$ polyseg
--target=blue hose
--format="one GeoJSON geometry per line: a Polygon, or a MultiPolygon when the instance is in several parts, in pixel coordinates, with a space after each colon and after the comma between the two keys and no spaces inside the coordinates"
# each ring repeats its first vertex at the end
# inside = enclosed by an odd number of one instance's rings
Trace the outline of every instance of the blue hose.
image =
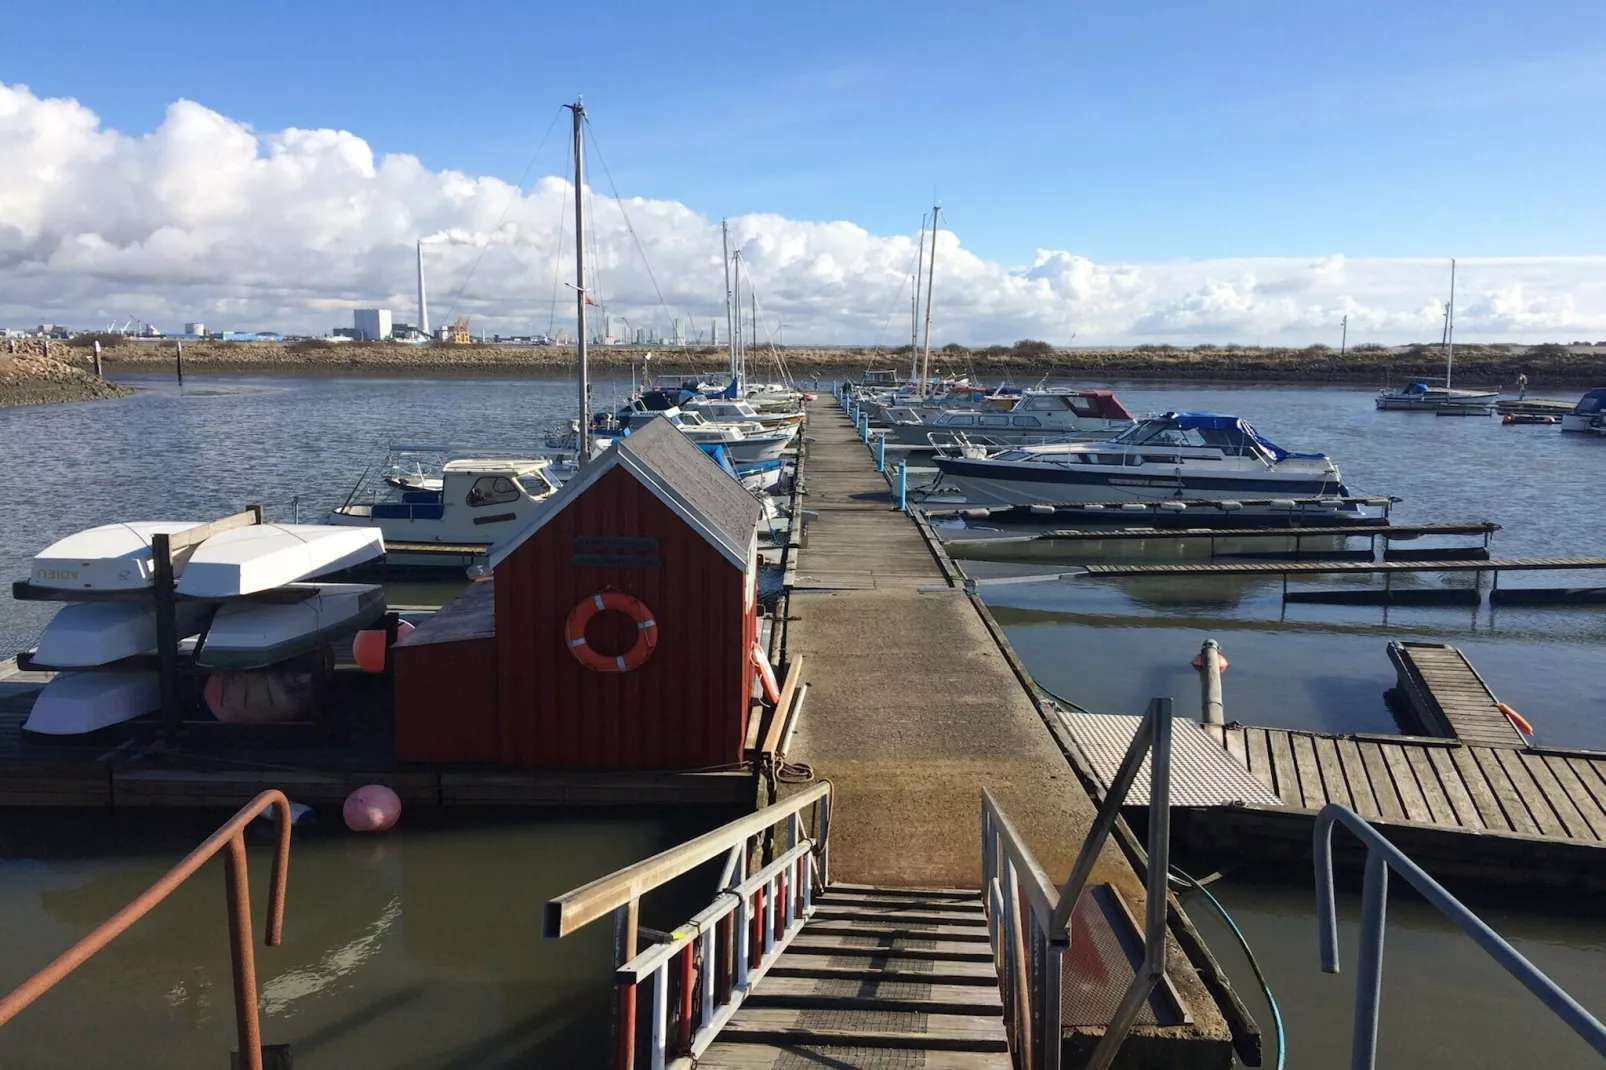
{"type": "Polygon", "coordinates": [[[1170,871],[1205,896],[1229,927],[1241,946],[1269,1004],[1272,1013],[1276,1038],[1277,1055],[1276,1070],[1285,1070],[1285,1030],[1280,1010],[1258,961],[1246,938],[1222,903],[1203,884],[1173,865],[1170,871]]]}

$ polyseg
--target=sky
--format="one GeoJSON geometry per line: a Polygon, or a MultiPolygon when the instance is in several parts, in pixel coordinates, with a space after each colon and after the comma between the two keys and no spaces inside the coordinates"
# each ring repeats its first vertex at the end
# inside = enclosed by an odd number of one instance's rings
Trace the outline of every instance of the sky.
{"type": "Polygon", "coordinates": [[[719,220],[729,217],[766,333],[791,342],[906,343],[911,269],[922,212],[943,205],[933,308],[933,343],[1334,342],[1347,316],[1350,342],[1438,339],[1451,257],[1458,257],[1457,337],[1503,341],[1606,338],[1606,2],[1586,0],[1277,3],[1270,0],[1022,3],[590,4],[567,9],[513,2],[232,4],[0,0],[0,23],[41,46],[0,50],[0,324],[206,321],[210,326],[323,332],[376,303],[414,321],[413,242],[425,238],[434,319],[467,313],[490,332],[525,333],[572,324],[572,250],[566,101],[585,95],[596,272],[587,284],[623,322],[660,329],[679,316],[704,336],[725,310],[719,220]]]}

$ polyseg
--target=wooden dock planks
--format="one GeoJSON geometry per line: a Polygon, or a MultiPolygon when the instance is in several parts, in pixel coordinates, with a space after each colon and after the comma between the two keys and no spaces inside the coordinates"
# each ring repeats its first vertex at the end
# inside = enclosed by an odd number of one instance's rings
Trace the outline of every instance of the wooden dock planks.
{"type": "Polygon", "coordinates": [[[1398,672],[1398,690],[1424,733],[1457,739],[1466,744],[1494,747],[1524,748],[1526,741],[1500,709],[1496,697],[1458,648],[1445,644],[1394,641],[1388,644],[1388,655],[1398,672]]]}
{"type": "Polygon", "coordinates": [[[1233,725],[1222,730],[1221,746],[1292,808],[1312,812],[1333,801],[1348,806],[1371,821],[1415,823],[1471,833],[1510,833],[1581,845],[1606,845],[1606,753],[1528,750],[1403,737],[1397,742],[1381,742],[1377,739],[1233,725]]]}

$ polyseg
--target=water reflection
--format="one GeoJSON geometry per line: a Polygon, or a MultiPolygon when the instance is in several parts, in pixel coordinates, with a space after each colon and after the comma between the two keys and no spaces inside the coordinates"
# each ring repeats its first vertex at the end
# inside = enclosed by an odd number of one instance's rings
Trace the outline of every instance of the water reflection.
{"type": "MultiPolygon", "coordinates": [[[[283,946],[256,949],[265,1041],[292,1044],[297,1067],[408,1067],[591,1066],[603,1063],[610,932],[604,923],[560,942],[542,940],[539,909],[546,898],[712,827],[731,816],[707,812],[668,816],[477,814],[416,812],[392,836],[359,839],[331,826],[298,833],[292,857],[283,946]]],[[[106,1065],[120,1052],[137,1051],[144,1066],[216,1068],[234,1045],[233,1005],[220,863],[201,874],[0,1033],[0,1065],[46,1069],[106,1065]],[[93,1031],[70,1028],[78,1021],[95,1023],[93,1031]]],[[[0,990],[7,990],[138,894],[216,824],[211,815],[53,812],[21,819],[14,810],[0,817],[0,990]]],[[[664,925],[691,914],[694,888],[648,904],[650,920],[664,925]]],[[[268,853],[261,844],[252,850],[255,925],[265,906],[268,853]]]]}

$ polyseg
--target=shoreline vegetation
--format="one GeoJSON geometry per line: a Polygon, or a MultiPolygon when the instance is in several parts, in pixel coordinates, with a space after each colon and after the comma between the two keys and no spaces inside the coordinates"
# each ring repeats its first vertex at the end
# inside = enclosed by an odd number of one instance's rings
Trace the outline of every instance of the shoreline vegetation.
{"type": "MultiPolygon", "coordinates": [[[[1397,387],[1413,380],[1442,378],[1445,360],[1437,343],[1402,346],[1358,345],[1343,352],[1321,344],[1301,348],[1226,345],[1060,348],[1029,339],[1008,346],[972,347],[950,345],[931,351],[932,375],[965,375],[986,385],[1050,378],[1058,380],[1320,384],[1397,387]]],[[[573,373],[576,352],[572,346],[515,346],[491,343],[411,345],[307,340],[288,342],[184,341],[183,361],[186,372],[210,374],[388,377],[562,376],[573,373]]],[[[112,374],[173,374],[178,350],[173,340],[138,340],[103,334],[51,342],[46,362],[39,339],[12,340],[0,348],[0,405],[116,396],[127,391],[89,373],[93,340],[101,341],[103,371],[112,374]]],[[[1533,345],[1473,344],[1455,346],[1455,384],[1515,391],[1519,374],[1527,374],[1530,389],[1588,388],[1606,383],[1606,344],[1574,343],[1533,345]]],[[[589,366],[598,374],[719,374],[728,360],[722,346],[653,346],[592,346],[589,366]]],[[[906,370],[911,360],[910,348],[792,346],[779,351],[792,375],[797,379],[855,377],[868,368],[906,370]]],[[[766,345],[748,355],[753,379],[779,378],[775,350],[766,345]]]]}

